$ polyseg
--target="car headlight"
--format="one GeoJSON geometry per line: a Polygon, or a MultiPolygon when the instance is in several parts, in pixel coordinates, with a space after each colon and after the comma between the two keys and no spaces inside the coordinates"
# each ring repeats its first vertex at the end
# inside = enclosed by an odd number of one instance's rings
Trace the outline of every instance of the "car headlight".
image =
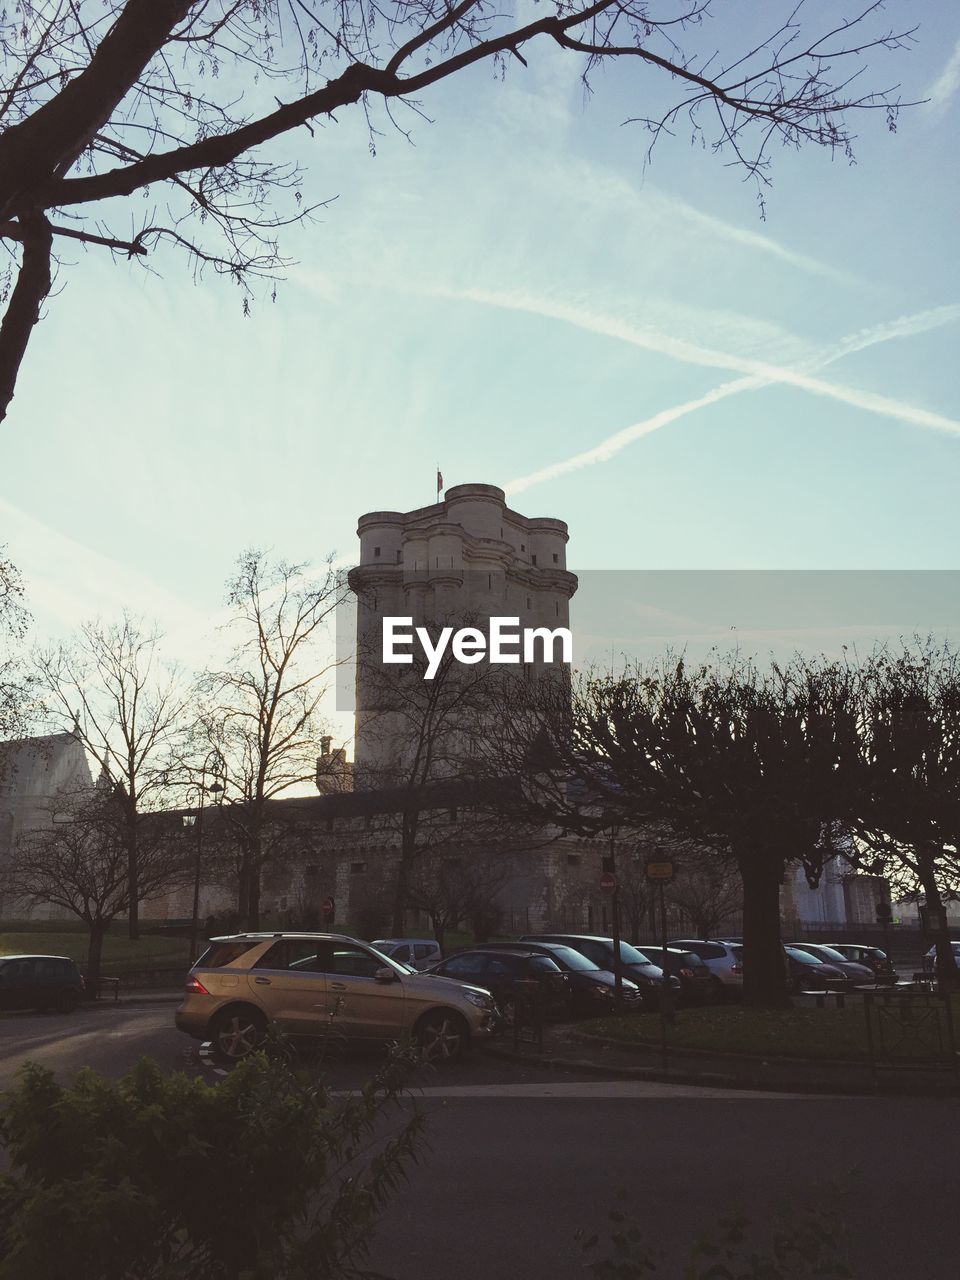
{"type": "Polygon", "coordinates": [[[494,1003],[493,998],[489,995],[476,991],[465,990],[463,993],[465,997],[469,1002],[482,1009],[488,1009],[494,1007],[494,1003]]]}
{"type": "Polygon", "coordinates": [[[612,997],[615,993],[613,988],[599,984],[595,984],[591,989],[594,994],[600,996],[607,998],[612,997]]]}

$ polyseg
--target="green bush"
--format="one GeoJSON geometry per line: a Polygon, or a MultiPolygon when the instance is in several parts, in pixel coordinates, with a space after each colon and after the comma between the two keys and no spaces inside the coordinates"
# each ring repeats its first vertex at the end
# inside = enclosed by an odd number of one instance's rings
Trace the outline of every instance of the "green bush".
{"type": "Polygon", "coordinates": [[[322,1082],[262,1053],[252,1056],[215,1086],[181,1074],[167,1075],[151,1060],[143,1060],[124,1078],[112,1081],[86,1069],[64,1088],[49,1071],[32,1063],[22,1070],[19,1085],[4,1096],[0,1113],[0,1139],[13,1172],[0,1179],[0,1280],[285,1280],[360,1276],[372,1227],[420,1146],[422,1116],[400,1104],[411,1058],[398,1051],[358,1096],[335,1100],[322,1082]]]}

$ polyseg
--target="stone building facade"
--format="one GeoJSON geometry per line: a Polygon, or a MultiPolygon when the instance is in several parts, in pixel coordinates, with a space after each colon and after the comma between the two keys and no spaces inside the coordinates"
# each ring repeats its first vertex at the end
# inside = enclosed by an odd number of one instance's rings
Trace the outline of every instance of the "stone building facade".
{"type": "Polygon", "coordinates": [[[93,787],[93,781],[85,751],[78,740],[70,732],[16,740],[0,743],[0,919],[38,919],[57,918],[52,907],[36,907],[15,899],[5,887],[5,871],[18,839],[24,832],[50,826],[53,821],[58,795],[75,794],[93,787]]]}

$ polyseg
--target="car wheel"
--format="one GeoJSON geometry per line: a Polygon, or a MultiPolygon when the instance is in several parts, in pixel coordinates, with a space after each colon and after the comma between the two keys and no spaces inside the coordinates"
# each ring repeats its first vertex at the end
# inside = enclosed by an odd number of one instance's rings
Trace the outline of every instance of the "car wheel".
{"type": "Polygon", "coordinates": [[[469,1032],[464,1020],[457,1014],[451,1011],[439,1010],[426,1015],[416,1026],[416,1039],[425,1057],[429,1060],[451,1062],[461,1058],[466,1048],[469,1032]]]}
{"type": "Polygon", "coordinates": [[[57,1012],[64,1014],[68,1014],[74,1012],[77,1008],[79,1004],[79,994],[73,990],[68,989],[59,993],[56,1000],[55,1005],[57,1012]]]}
{"type": "Polygon", "coordinates": [[[257,1011],[248,1007],[238,1007],[226,1010],[214,1019],[210,1029],[212,1046],[215,1055],[223,1061],[238,1062],[261,1046],[266,1033],[266,1019],[257,1011]]]}

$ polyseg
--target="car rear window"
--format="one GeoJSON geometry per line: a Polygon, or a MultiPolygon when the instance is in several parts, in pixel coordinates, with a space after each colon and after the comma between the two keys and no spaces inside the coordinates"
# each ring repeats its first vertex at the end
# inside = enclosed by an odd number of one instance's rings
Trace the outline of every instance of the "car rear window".
{"type": "Polygon", "coordinates": [[[229,966],[252,948],[253,944],[249,940],[243,939],[213,943],[197,962],[197,967],[208,968],[213,968],[229,966]]]}

